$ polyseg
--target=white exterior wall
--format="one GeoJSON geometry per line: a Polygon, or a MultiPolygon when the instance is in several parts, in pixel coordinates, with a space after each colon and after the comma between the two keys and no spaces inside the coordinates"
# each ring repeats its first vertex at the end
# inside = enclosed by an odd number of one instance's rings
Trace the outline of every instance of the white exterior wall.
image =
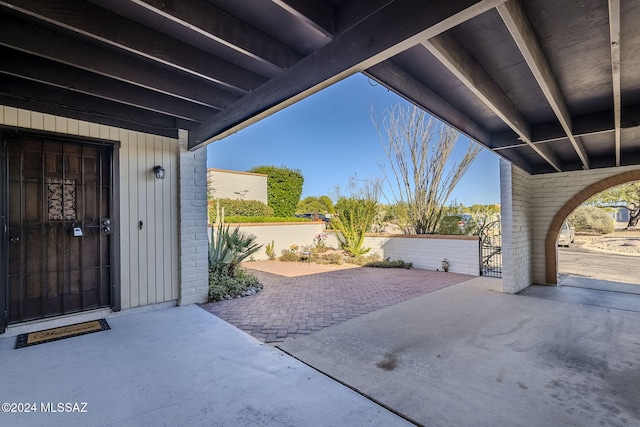
{"type": "MultiPolygon", "coordinates": [[[[406,262],[411,262],[415,268],[435,270],[442,270],[442,260],[446,258],[450,264],[450,272],[453,272],[478,276],[480,269],[479,239],[474,237],[457,236],[373,235],[367,235],[363,246],[371,249],[369,253],[375,253],[386,259],[396,260],[400,259],[406,262]]],[[[283,250],[289,250],[292,245],[297,245],[301,250],[303,246],[312,247],[316,235],[326,233],[325,245],[334,248],[338,248],[339,244],[334,231],[326,230],[322,222],[304,223],[240,224],[241,231],[256,236],[258,244],[264,245],[262,249],[252,256],[254,260],[268,260],[265,249],[267,244],[274,242],[274,251],[276,256],[280,256],[283,250]]],[[[237,224],[231,224],[232,229],[237,224]]]]}
{"type": "Polygon", "coordinates": [[[384,259],[388,258],[392,260],[400,259],[406,262],[411,262],[415,268],[434,270],[442,270],[442,262],[445,258],[450,264],[449,272],[479,276],[480,265],[479,242],[478,238],[465,239],[453,238],[449,236],[405,236],[401,237],[381,236],[366,236],[364,246],[371,248],[370,253],[377,253],[384,259]]]}
{"type": "Polygon", "coordinates": [[[532,252],[533,248],[531,239],[532,233],[532,210],[530,180],[531,176],[525,172],[511,165],[508,161],[501,159],[500,164],[501,188],[501,214],[503,265],[502,273],[503,285],[503,292],[510,293],[517,293],[531,284],[532,280],[532,252]]]}
{"type": "Polygon", "coordinates": [[[119,149],[114,148],[114,155],[118,156],[120,176],[115,178],[120,190],[120,225],[121,272],[119,280],[121,289],[121,308],[126,309],[159,303],[174,302],[179,298],[178,226],[178,140],[138,132],[4,106],[0,106],[0,124],[17,129],[45,131],[76,136],[109,140],[119,143],[119,149]],[[167,171],[165,180],[155,180],[152,168],[160,163],[167,171]],[[141,220],[144,226],[139,226],[141,220]]]}
{"type": "Polygon", "coordinates": [[[546,284],[545,240],[550,225],[556,213],[575,195],[590,185],[607,178],[627,171],[639,169],[636,165],[631,167],[608,168],[530,176],[531,196],[531,204],[534,208],[533,213],[532,231],[533,255],[532,265],[533,271],[533,283],[546,284]]]}
{"type": "Polygon", "coordinates": [[[246,200],[257,200],[267,205],[267,175],[244,172],[231,171],[209,168],[207,171],[207,185],[211,195],[215,199],[220,198],[224,198],[246,200]]]}
{"type": "MultiPolygon", "coordinates": [[[[252,256],[256,260],[264,260],[268,259],[266,252],[266,246],[274,241],[274,252],[277,257],[281,255],[282,250],[289,250],[292,245],[297,245],[300,249],[304,246],[312,246],[317,235],[325,231],[325,225],[321,222],[306,222],[302,223],[291,223],[241,224],[240,229],[242,232],[255,235],[257,239],[256,242],[265,246],[252,256]]],[[[232,230],[237,224],[232,224],[230,226],[232,230]]]]}
{"type": "Polygon", "coordinates": [[[179,184],[180,252],[180,290],[179,305],[208,302],[208,251],[207,228],[207,188],[206,147],[192,152],[188,151],[188,135],[186,131],[180,131],[179,158],[180,179],[179,184]]]}
{"type": "Polygon", "coordinates": [[[589,186],[612,176],[633,170],[638,170],[637,166],[609,168],[538,175],[530,175],[513,166],[505,160],[501,160],[501,190],[503,241],[503,292],[516,293],[532,284],[546,284],[546,265],[545,242],[550,225],[557,212],[575,195],[589,186]]]}

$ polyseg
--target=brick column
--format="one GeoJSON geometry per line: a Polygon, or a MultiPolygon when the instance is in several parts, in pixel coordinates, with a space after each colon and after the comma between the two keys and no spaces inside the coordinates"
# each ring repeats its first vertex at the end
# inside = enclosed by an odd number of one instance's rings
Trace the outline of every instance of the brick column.
{"type": "Polygon", "coordinates": [[[517,293],[532,283],[532,223],[531,190],[529,182],[530,176],[525,172],[512,166],[508,161],[500,159],[501,208],[503,265],[502,279],[503,283],[503,293],[517,293]]]}
{"type": "Polygon", "coordinates": [[[180,146],[179,157],[179,234],[180,248],[179,252],[180,262],[180,287],[178,304],[181,305],[206,302],[208,297],[208,250],[207,227],[207,186],[206,147],[192,152],[188,151],[188,132],[181,130],[179,134],[179,142],[180,146]]]}

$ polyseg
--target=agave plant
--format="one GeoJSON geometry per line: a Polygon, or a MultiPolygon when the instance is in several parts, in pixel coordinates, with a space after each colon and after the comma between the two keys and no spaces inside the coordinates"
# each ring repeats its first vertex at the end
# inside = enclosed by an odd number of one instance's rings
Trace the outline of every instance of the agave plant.
{"type": "Polygon", "coordinates": [[[212,227],[209,248],[209,269],[221,272],[225,271],[228,276],[233,277],[237,266],[244,260],[259,250],[263,246],[257,244],[255,236],[241,232],[238,225],[232,232],[229,225],[225,226],[221,223],[216,227],[212,227]]]}

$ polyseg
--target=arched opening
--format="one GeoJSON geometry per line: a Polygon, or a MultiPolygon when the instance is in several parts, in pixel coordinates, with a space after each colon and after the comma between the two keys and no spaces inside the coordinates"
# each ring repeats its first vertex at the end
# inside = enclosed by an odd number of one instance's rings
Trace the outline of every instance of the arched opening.
{"type": "Polygon", "coordinates": [[[640,180],[640,170],[636,170],[626,172],[604,179],[585,188],[569,200],[555,215],[549,227],[545,241],[546,284],[557,284],[558,268],[558,255],[556,242],[562,226],[567,217],[579,206],[593,196],[612,187],[629,182],[640,180]]]}

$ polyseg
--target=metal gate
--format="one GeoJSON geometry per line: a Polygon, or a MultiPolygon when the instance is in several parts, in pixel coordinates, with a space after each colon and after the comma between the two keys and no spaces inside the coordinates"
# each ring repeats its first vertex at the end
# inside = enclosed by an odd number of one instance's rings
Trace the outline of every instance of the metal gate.
{"type": "Polygon", "coordinates": [[[481,276],[502,278],[502,243],[501,224],[500,219],[489,223],[480,230],[480,274],[481,276]]]}

